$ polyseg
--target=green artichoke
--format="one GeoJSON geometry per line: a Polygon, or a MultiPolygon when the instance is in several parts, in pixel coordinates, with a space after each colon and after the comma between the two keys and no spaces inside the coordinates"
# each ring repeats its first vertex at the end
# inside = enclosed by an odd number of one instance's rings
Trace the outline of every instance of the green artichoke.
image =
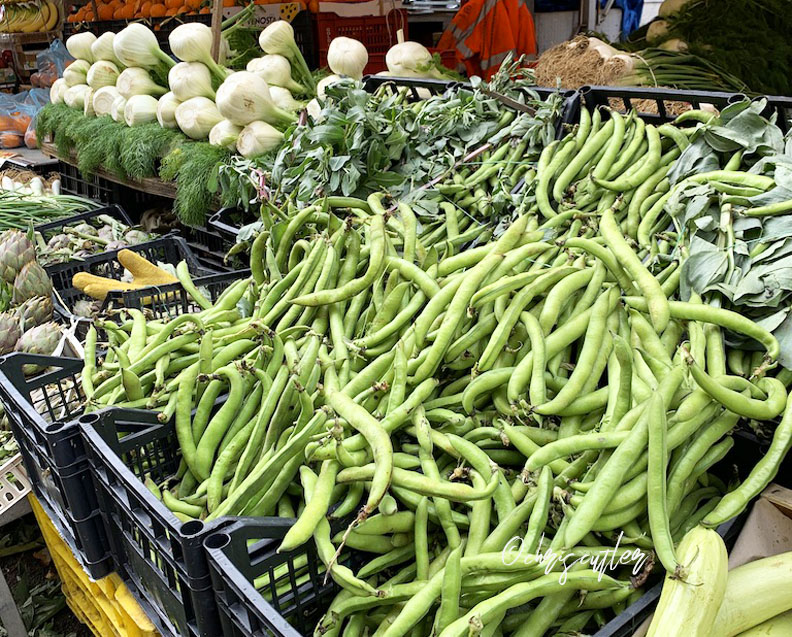
{"type": "Polygon", "coordinates": [[[20,325],[23,332],[51,320],[53,316],[53,303],[51,297],[42,297],[40,296],[29,299],[16,309],[16,314],[19,319],[20,325]]]}
{"type": "MultiPolygon", "coordinates": [[[[17,351],[33,354],[50,355],[55,351],[59,344],[62,336],[61,326],[53,322],[48,322],[41,325],[34,327],[23,333],[16,344],[17,351]]],[[[31,374],[39,371],[42,367],[30,364],[32,365],[24,365],[22,369],[24,374],[31,374]]]]}
{"type": "Polygon", "coordinates": [[[50,297],[53,289],[51,280],[44,269],[35,261],[31,261],[23,266],[17,275],[14,281],[14,287],[12,299],[15,305],[21,304],[34,297],[50,297]]]}
{"type": "Polygon", "coordinates": [[[12,284],[16,277],[25,265],[35,259],[35,247],[24,232],[15,229],[4,232],[0,237],[0,278],[12,284]]]}
{"type": "Polygon", "coordinates": [[[19,324],[19,320],[12,312],[0,313],[0,356],[14,351],[16,344],[20,337],[21,333],[19,324]]]}

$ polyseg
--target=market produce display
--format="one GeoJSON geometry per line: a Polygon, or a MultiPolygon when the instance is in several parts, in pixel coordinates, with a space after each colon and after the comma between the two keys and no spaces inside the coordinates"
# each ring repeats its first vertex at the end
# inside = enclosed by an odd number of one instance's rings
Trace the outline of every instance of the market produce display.
{"type": "Polygon", "coordinates": [[[55,30],[60,20],[58,3],[48,0],[32,0],[28,2],[20,1],[6,1],[0,4],[0,33],[22,33],[47,32],[55,30]]]}
{"type": "Polygon", "coordinates": [[[43,267],[37,262],[35,246],[26,234],[18,230],[8,230],[0,235],[0,356],[15,351],[49,355],[55,351],[61,340],[61,328],[53,321],[52,282],[43,267]]]}
{"type": "MultiPolygon", "coordinates": [[[[184,223],[201,225],[217,194],[223,205],[247,205],[256,186],[250,175],[263,171],[274,172],[273,156],[305,136],[306,127],[298,125],[298,114],[307,106],[308,120],[317,125],[332,114],[338,124],[353,128],[368,116],[371,129],[383,124],[365,113],[349,122],[344,122],[354,103],[335,104],[344,93],[333,86],[348,86],[349,78],[360,79],[368,57],[364,45],[349,38],[335,38],[327,57],[331,74],[317,82],[297,46],[292,26],[284,20],[273,22],[259,33],[255,46],[246,46],[239,33],[247,34],[244,17],[254,4],[223,23],[223,48],[237,47],[234,52],[222,52],[219,63],[211,59],[212,30],[200,23],[181,24],[169,36],[169,44],[178,64],[161,50],[152,31],[138,22],[117,33],[71,35],[66,45],[76,60],[50,88],[51,104],[43,109],[37,121],[37,134],[43,141],[52,136],[60,154],[76,152],[79,169],[88,175],[101,166],[119,177],[138,179],[155,175],[177,183],[176,212],[184,223]]],[[[453,111],[419,114],[403,109],[404,95],[379,105],[380,95],[363,107],[375,112],[374,118],[404,118],[397,126],[404,129],[410,117],[413,130],[431,120],[446,119],[435,128],[450,132],[457,122],[495,116],[495,100],[489,99],[487,107],[477,107],[470,97],[453,111]]],[[[427,49],[414,41],[395,44],[388,56],[388,74],[433,78],[446,76],[427,49]]],[[[480,128],[459,135],[472,151],[474,141],[485,140],[486,122],[480,128]]],[[[299,140],[301,147],[326,145],[326,137],[299,140]]],[[[386,168],[402,157],[371,159],[386,168]]],[[[342,167],[356,181],[360,168],[342,167]]],[[[283,171],[294,158],[281,161],[283,171]]],[[[357,90],[358,102],[368,95],[357,90]]],[[[438,99],[429,106],[440,108],[438,99]]]]}
{"type": "MultiPolygon", "coordinates": [[[[788,176],[792,141],[761,114],[765,103],[744,101],[714,113],[695,110],[658,127],[610,109],[586,110],[559,141],[542,135],[553,119],[505,117],[481,136],[487,146],[473,163],[450,142],[451,173],[428,174],[396,196],[380,191],[336,197],[315,186],[281,207],[265,202],[259,232],[250,245],[251,276],[232,284],[213,302],[195,287],[183,262],[175,274],[200,310],[162,322],[130,308],[117,323],[102,321],[88,333],[82,382],[89,410],[118,406],[158,409],[161,421],[174,423],[184,467],[170,480],[146,485],[181,520],[273,515],[297,519],[280,544],[281,553],[313,542],[325,573],[341,587],[315,634],[458,635],[503,633],[522,637],[592,631],[641,595],[653,572],[667,571],[670,583],[699,577],[702,587],[667,585],[660,611],[698,613],[698,625],[709,628],[720,611],[745,615],[729,598],[724,549],[710,530],[740,514],[776,475],[792,442],[791,356],[781,275],[788,236],[781,222],[792,207],[788,176]],[[771,438],[767,454],[729,485],[720,464],[750,425],[771,438]],[[484,189],[523,182],[516,197],[495,208],[484,189]],[[537,560],[550,550],[578,560],[571,569],[537,560]],[[106,357],[95,358],[100,327],[110,341],[106,357]]],[[[792,601],[778,593],[741,631],[790,609],[792,601]]],[[[265,598],[276,593],[286,566],[255,581],[265,598]]],[[[298,563],[296,585],[309,581],[308,564],[298,563]]]]}
{"type": "Polygon", "coordinates": [[[119,249],[151,240],[155,237],[139,229],[132,228],[109,215],[98,215],[82,222],[63,226],[54,231],[45,234],[35,233],[35,239],[38,261],[43,265],[66,262],[107,251],[119,249]]]}
{"type": "Polygon", "coordinates": [[[792,626],[791,604],[787,591],[792,579],[792,553],[787,552],[752,561],[729,571],[726,549],[722,539],[712,530],[696,527],[687,533],[679,545],[679,555],[687,554],[688,573],[685,578],[666,577],[660,601],[649,628],[648,637],[659,637],[669,635],[688,635],[692,637],[722,636],[727,637],[781,637],[787,634],[792,626]]]}
{"type": "Polygon", "coordinates": [[[27,230],[31,225],[64,218],[95,207],[95,202],[77,196],[60,194],[60,180],[51,180],[49,188],[45,189],[45,182],[39,177],[33,177],[25,184],[15,181],[9,177],[4,177],[0,185],[0,230],[12,228],[27,230]]]}
{"type": "MultiPolygon", "coordinates": [[[[758,0],[748,3],[737,0],[666,0],[661,7],[660,18],[650,24],[645,37],[650,45],[686,51],[699,56],[725,69],[742,80],[752,91],[776,95],[790,95],[792,88],[788,71],[790,48],[788,35],[792,27],[787,4],[782,0],[758,0]]],[[[680,73],[685,71],[680,64],[680,73]]]]}

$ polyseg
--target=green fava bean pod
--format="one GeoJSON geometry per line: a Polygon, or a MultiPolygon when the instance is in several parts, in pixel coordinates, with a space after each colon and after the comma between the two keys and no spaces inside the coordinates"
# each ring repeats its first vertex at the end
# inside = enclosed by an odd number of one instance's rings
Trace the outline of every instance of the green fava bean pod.
{"type": "Polygon", "coordinates": [[[725,495],[713,511],[701,522],[708,527],[714,527],[734,517],[744,510],[752,498],[756,497],[772,480],[778,472],[781,463],[792,446],[792,395],[787,400],[783,418],[774,433],[770,447],[767,452],[754,467],[746,479],[734,490],[725,495]]]}

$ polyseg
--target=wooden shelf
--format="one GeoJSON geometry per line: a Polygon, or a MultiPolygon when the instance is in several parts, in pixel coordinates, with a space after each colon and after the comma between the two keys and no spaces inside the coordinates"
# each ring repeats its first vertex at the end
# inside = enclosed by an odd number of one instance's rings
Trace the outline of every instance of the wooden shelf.
{"type": "MultiPolygon", "coordinates": [[[[100,177],[109,181],[137,190],[150,194],[171,199],[176,199],[176,184],[171,182],[165,182],[158,178],[145,178],[140,180],[126,179],[122,179],[100,167],[96,170],[95,174],[100,177]]],[[[44,154],[69,164],[76,167],[77,163],[76,157],[73,153],[68,157],[59,156],[53,143],[41,143],[41,150],[44,154]]]]}

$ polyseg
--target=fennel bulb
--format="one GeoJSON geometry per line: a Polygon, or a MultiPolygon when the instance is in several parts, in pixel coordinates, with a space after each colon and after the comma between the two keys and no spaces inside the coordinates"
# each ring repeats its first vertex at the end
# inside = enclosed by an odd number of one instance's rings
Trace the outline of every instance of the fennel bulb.
{"type": "Polygon", "coordinates": [[[118,66],[119,62],[114,53],[113,44],[115,33],[109,31],[100,35],[91,45],[91,51],[94,61],[106,60],[114,63],[118,66]]]}
{"type": "Polygon", "coordinates": [[[306,110],[309,116],[317,123],[322,119],[321,112],[322,114],[322,107],[318,100],[315,98],[308,102],[306,106],[306,110]]]}
{"type": "Polygon", "coordinates": [[[209,133],[209,143],[212,145],[226,148],[233,152],[237,152],[237,140],[242,128],[230,122],[229,120],[223,119],[214,126],[209,133]]]}
{"type": "Polygon", "coordinates": [[[391,46],[386,55],[386,66],[392,75],[400,77],[420,77],[442,79],[446,76],[435,68],[432,54],[421,43],[407,41],[391,46]]]}
{"type": "Polygon", "coordinates": [[[87,93],[91,90],[89,86],[82,84],[80,85],[72,86],[67,89],[64,95],[64,103],[71,108],[83,110],[84,108],[84,101],[87,93]]]}
{"type": "Polygon", "coordinates": [[[283,134],[272,126],[262,121],[253,121],[242,129],[237,140],[237,148],[239,153],[246,158],[251,158],[276,149],[283,143],[283,134]]]}
{"type": "Polygon", "coordinates": [[[329,86],[347,81],[351,81],[350,78],[343,77],[336,75],[329,75],[322,79],[317,85],[317,97],[322,100],[326,98],[326,90],[329,86]]]}
{"type": "Polygon", "coordinates": [[[150,95],[134,95],[126,101],[124,108],[124,120],[128,127],[134,126],[150,122],[155,121],[157,117],[157,108],[158,102],[156,98],[150,95]]]}
{"type": "Polygon", "coordinates": [[[185,101],[193,97],[205,97],[215,99],[215,92],[212,87],[212,78],[208,67],[200,62],[180,62],[170,69],[168,76],[169,87],[178,100],[185,101]]]}
{"type": "Polygon", "coordinates": [[[208,138],[209,133],[214,126],[223,119],[214,102],[206,97],[194,97],[178,105],[175,110],[175,119],[181,131],[190,138],[200,140],[208,138]]]}
{"type": "Polygon", "coordinates": [[[106,86],[100,88],[93,92],[92,100],[94,113],[98,116],[111,115],[114,102],[120,95],[116,87],[112,86],[106,86]]]}
{"type": "Polygon", "coordinates": [[[259,45],[265,53],[280,55],[288,59],[297,73],[297,80],[307,86],[312,92],[315,88],[315,82],[304,58],[295,41],[293,28],[289,22],[282,20],[278,20],[268,25],[261,33],[259,37],[259,45]]]}
{"type": "Polygon", "coordinates": [[[368,61],[368,53],[364,45],[357,40],[345,37],[336,37],[331,42],[328,49],[327,58],[328,65],[331,71],[335,74],[348,76],[358,80],[362,78],[364,69],[368,61]]]}
{"type": "Polygon", "coordinates": [[[246,67],[247,71],[258,75],[267,82],[270,87],[276,86],[285,88],[292,92],[299,93],[305,93],[306,89],[300,84],[294,81],[291,76],[291,66],[287,58],[277,54],[270,54],[259,58],[255,58],[249,61],[246,67]]]}
{"type": "Polygon", "coordinates": [[[144,68],[136,67],[129,67],[120,73],[117,79],[116,84],[120,94],[127,99],[135,95],[143,95],[160,96],[166,93],[167,89],[156,84],[152,79],[148,72],[144,68]]]}
{"type": "Polygon", "coordinates": [[[139,23],[131,23],[114,36],[113,43],[113,50],[116,57],[124,66],[133,67],[153,68],[164,64],[168,68],[172,67],[175,63],[172,58],[163,52],[159,46],[155,34],[147,27],[139,23]]]}
{"type": "Polygon", "coordinates": [[[100,60],[91,65],[86,75],[87,84],[94,90],[107,86],[115,86],[119,74],[119,70],[116,65],[112,62],[104,60],[100,60]]]}
{"type": "Polygon", "coordinates": [[[83,98],[83,113],[85,117],[94,117],[95,113],[93,105],[93,97],[94,91],[89,87],[88,91],[84,93],[83,98]]]}
{"type": "Polygon", "coordinates": [[[296,120],[295,115],[279,108],[274,104],[266,81],[257,75],[246,71],[241,71],[230,75],[219,88],[216,95],[217,108],[222,116],[237,125],[244,126],[254,121],[260,120],[273,124],[287,125],[296,120]]]}
{"type": "Polygon", "coordinates": [[[123,123],[125,121],[124,116],[125,108],[127,100],[120,94],[114,101],[111,108],[110,114],[113,120],[119,123],[123,123]]]}
{"type": "Polygon", "coordinates": [[[63,103],[65,93],[69,88],[64,78],[58,78],[53,84],[50,88],[50,101],[54,104],[63,103]]]}
{"type": "Polygon", "coordinates": [[[270,93],[273,103],[278,107],[284,110],[293,112],[301,110],[304,105],[303,103],[294,99],[290,91],[285,88],[277,86],[269,86],[270,93]]]}
{"type": "Polygon", "coordinates": [[[90,65],[94,60],[91,47],[97,38],[92,32],[82,32],[72,35],[67,39],[65,44],[67,49],[72,56],[78,60],[86,60],[90,65]]]}
{"type": "Polygon", "coordinates": [[[157,119],[161,127],[165,128],[176,129],[178,126],[175,116],[176,109],[181,103],[171,91],[162,96],[158,102],[157,119]]]}
{"type": "Polygon", "coordinates": [[[68,86],[71,87],[83,84],[87,84],[87,73],[90,68],[90,63],[84,60],[76,60],[64,69],[63,78],[68,86]]]}
{"type": "Polygon", "coordinates": [[[231,72],[216,63],[211,54],[213,39],[212,31],[209,26],[198,23],[185,23],[175,28],[170,34],[168,39],[171,50],[178,59],[184,62],[202,62],[218,80],[223,81],[231,72]]]}

